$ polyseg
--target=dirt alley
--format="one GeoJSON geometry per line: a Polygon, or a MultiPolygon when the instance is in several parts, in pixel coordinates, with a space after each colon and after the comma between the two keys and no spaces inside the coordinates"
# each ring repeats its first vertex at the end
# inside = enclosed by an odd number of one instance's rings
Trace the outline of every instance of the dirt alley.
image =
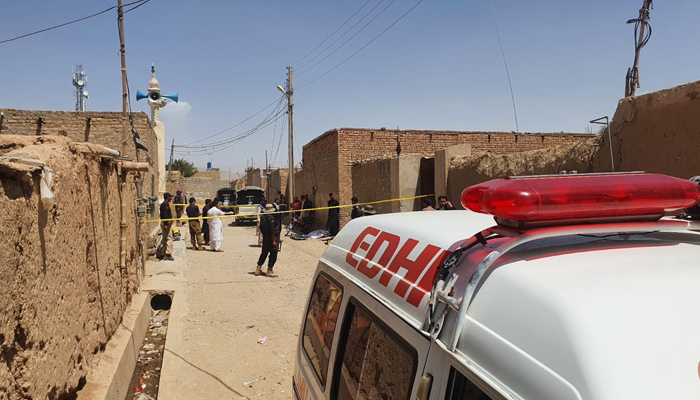
{"type": "Polygon", "coordinates": [[[231,218],[224,221],[222,248],[225,252],[193,251],[186,231],[187,226],[182,226],[182,240],[174,242],[174,261],[148,261],[143,290],[168,289],[175,291],[160,382],[159,399],[293,399],[292,379],[294,360],[303,310],[311,280],[318,259],[327,246],[320,240],[296,241],[285,237],[275,268],[278,278],[257,277],[252,274],[260,252],[254,226],[230,226],[231,218]],[[258,344],[258,339],[268,337],[264,344],[258,344]]]}

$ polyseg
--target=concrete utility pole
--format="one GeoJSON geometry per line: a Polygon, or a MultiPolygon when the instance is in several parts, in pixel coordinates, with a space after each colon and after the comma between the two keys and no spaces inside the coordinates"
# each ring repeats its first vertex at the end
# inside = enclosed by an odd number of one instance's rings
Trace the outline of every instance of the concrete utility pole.
{"type": "Polygon", "coordinates": [[[649,11],[652,4],[652,0],[644,0],[643,6],[639,11],[639,17],[636,19],[632,19],[627,21],[628,24],[635,23],[635,55],[633,67],[628,69],[626,77],[625,97],[634,96],[637,88],[640,88],[638,70],[641,50],[648,41],[651,35],[651,28],[648,23],[649,19],[649,11]],[[637,30],[639,30],[639,34],[638,39],[636,36],[637,30]],[[645,28],[649,29],[645,37],[645,28]]]}
{"type": "Polygon", "coordinates": [[[124,26],[123,21],[124,17],[123,12],[122,0],[118,0],[118,24],[120,43],[121,67],[122,74],[123,98],[122,123],[122,138],[121,155],[125,157],[128,147],[128,135],[129,131],[128,112],[128,103],[127,80],[126,68],[125,51],[124,26]]]}
{"type": "Polygon", "coordinates": [[[286,86],[287,86],[286,91],[280,86],[276,87],[287,97],[288,103],[288,115],[289,121],[288,125],[289,129],[288,142],[288,157],[289,161],[288,186],[288,197],[289,201],[293,201],[294,197],[294,162],[293,139],[293,132],[294,134],[293,124],[293,66],[287,66],[288,72],[286,86]]]}

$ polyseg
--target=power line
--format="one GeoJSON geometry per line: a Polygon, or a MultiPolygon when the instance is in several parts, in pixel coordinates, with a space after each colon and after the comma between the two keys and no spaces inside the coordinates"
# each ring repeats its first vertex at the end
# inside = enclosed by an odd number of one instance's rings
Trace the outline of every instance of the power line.
{"type": "Polygon", "coordinates": [[[178,154],[201,155],[215,153],[226,149],[266,127],[267,127],[276,122],[285,112],[278,107],[254,127],[236,136],[219,142],[200,146],[178,146],[178,154]]]}
{"type": "Polygon", "coordinates": [[[494,6],[493,8],[493,3],[491,0],[491,7],[492,15],[494,23],[503,60],[504,63],[511,95],[512,103],[514,114],[516,128],[516,132],[519,132],[519,128],[518,123],[516,107],[512,85],[508,67],[498,27],[495,15],[494,6]]]}
{"type": "MultiPolygon", "coordinates": [[[[344,37],[349,33],[358,25],[374,12],[375,9],[384,2],[384,0],[380,0],[380,2],[378,3],[361,18],[352,26],[347,30],[344,33],[331,43],[318,54],[303,64],[296,68],[301,69],[312,62],[324,53],[329,49],[336,43],[344,37]]],[[[342,43],[340,47],[341,47],[346,43],[342,43]]],[[[364,27],[360,29],[360,31],[365,28],[364,27]]],[[[396,2],[394,0],[390,3],[396,2]]],[[[357,34],[356,33],[353,37],[357,34]]]]}
{"type": "Polygon", "coordinates": [[[298,60],[290,65],[295,65],[307,57],[311,54],[321,46],[351,20],[368,4],[373,0],[369,0],[365,3],[350,17],[340,26],[333,32],[328,36],[313,49],[306,54],[298,60]]]}
{"type": "Polygon", "coordinates": [[[124,15],[125,14],[134,10],[142,6],[152,0],[146,0],[142,2],[142,3],[135,6],[128,10],[124,11],[124,15]]]}
{"type": "Polygon", "coordinates": [[[416,4],[381,32],[355,52],[338,64],[325,73],[310,81],[303,85],[299,86],[296,90],[298,90],[313,83],[329,74],[349,60],[357,54],[364,49],[381,36],[407,15],[414,10],[417,6],[421,4],[424,0],[419,0],[416,4]]]}
{"type": "Polygon", "coordinates": [[[299,76],[303,74],[303,73],[307,72],[315,67],[328,58],[360,33],[385,11],[397,0],[393,0],[376,15],[372,19],[349,38],[334,50],[316,63],[310,67],[303,71],[296,75],[299,76]]]}
{"type": "Polygon", "coordinates": [[[190,145],[183,145],[178,147],[184,148],[197,149],[204,149],[213,148],[230,143],[232,141],[236,140],[242,136],[245,136],[248,132],[256,130],[260,126],[270,121],[276,120],[279,116],[284,113],[280,108],[281,106],[281,102],[277,107],[259,122],[256,126],[245,132],[227,139],[222,140],[217,142],[199,145],[194,146],[190,145]]]}
{"type": "MultiPolygon", "coordinates": [[[[86,20],[100,15],[119,7],[120,6],[113,6],[97,13],[81,18],[54,26],[18,36],[16,37],[0,41],[0,44],[3,44],[34,35],[55,29],[86,20]]],[[[134,2],[123,5],[125,7],[140,3],[139,5],[129,10],[130,11],[146,3],[151,0],[139,0],[134,2]]]]}
{"type": "Polygon", "coordinates": [[[189,143],[183,146],[184,147],[192,145],[212,138],[222,134],[234,128],[239,126],[244,123],[261,113],[272,106],[276,103],[281,103],[286,97],[282,95],[279,99],[274,101],[247,118],[240,122],[221,131],[215,134],[209,136],[189,143]]]}

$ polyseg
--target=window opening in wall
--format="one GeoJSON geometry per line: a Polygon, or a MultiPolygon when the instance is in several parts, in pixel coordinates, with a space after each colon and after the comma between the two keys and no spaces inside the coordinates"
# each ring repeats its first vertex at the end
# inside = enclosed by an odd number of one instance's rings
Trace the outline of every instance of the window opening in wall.
{"type": "Polygon", "coordinates": [[[415,350],[397,336],[393,331],[379,323],[376,317],[351,300],[345,315],[336,368],[332,398],[341,400],[362,399],[407,400],[410,395],[417,364],[417,355],[415,350]]]}
{"type": "Polygon", "coordinates": [[[314,285],[306,316],[303,337],[303,347],[307,356],[322,387],[325,387],[332,343],[334,336],[338,314],[342,298],[342,287],[323,275],[319,275],[314,285]]]}
{"type": "Polygon", "coordinates": [[[453,367],[451,367],[445,400],[491,400],[491,398],[487,395],[473,383],[453,367]]]}

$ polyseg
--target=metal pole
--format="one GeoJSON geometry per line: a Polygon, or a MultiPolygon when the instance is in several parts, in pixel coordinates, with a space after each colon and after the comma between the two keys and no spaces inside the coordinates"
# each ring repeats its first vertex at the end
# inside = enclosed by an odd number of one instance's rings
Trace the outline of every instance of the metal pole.
{"type": "Polygon", "coordinates": [[[288,104],[289,132],[288,143],[289,161],[288,184],[288,198],[291,202],[294,198],[294,151],[293,147],[294,143],[293,136],[294,131],[293,126],[293,66],[288,66],[288,84],[287,90],[288,104]]]}
{"type": "Polygon", "coordinates": [[[609,127],[609,116],[604,116],[606,117],[602,117],[589,121],[589,123],[598,124],[602,124],[601,120],[605,119],[605,124],[608,137],[611,161],[611,168],[612,172],[615,172],[612,144],[610,128],[609,127]]]}
{"type": "Polygon", "coordinates": [[[638,69],[642,45],[644,41],[644,36],[645,28],[648,23],[649,17],[649,8],[653,0],[644,0],[643,6],[640,10],[638,20],[640,27],[639,37],[638,38],[635,45],[635,54],[634,63],[630,73],[630,79],[628,79],[628,90],[627,96],[635,96],[636,88],[640,87],[639,80],[638,69]]]}

